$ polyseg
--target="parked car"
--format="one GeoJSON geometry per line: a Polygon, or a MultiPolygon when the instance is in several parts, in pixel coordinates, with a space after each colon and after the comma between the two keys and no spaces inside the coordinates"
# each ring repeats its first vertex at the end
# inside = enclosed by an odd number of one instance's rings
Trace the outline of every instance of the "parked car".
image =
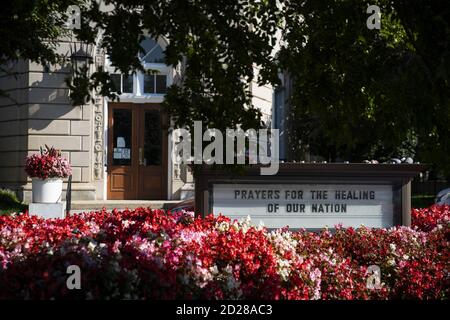
{"type": "Polygon", "coordinates": [[[440,205],[444,205],[445,204],[450,205],[450,188],[446,188],[448,189],[441,190],[437,195],[435,199],[435,203],[440,205]]]}
{"type": "Polygon", "coordinates": [[[195,207],[194,200],[195,199],[189,199],[185,200],[175,204],[168,209],[173,212],[185,210],[183,211],[191,211],[193,212],[195,207]]]}

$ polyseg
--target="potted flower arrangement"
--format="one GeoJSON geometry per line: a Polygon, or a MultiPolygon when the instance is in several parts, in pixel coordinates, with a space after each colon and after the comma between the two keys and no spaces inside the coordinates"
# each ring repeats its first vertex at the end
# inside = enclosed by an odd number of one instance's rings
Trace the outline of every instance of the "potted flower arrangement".
{"type": "Polygon", "coordinates": [[[26,162],[25,170],[32,179],[32,194],[33,202],[38,203],[58,203],[61,199],[63,178],[66,178],[71,175],[71,167],[67,159],[61,156],[61,152],[53,147],[49,148],[46,144],[45,149],[40,148],[40,154],[34,154],[27,157],[26,162]]]}

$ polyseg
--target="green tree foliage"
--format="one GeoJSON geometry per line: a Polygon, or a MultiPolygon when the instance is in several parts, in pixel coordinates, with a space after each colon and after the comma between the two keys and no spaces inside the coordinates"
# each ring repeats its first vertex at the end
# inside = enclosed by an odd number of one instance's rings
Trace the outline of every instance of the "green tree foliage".
{"type": "MultiPolygon", "coordinates": [[[[260,0],[172,0],[158,1],[144,0],[102,1],[109,10],[102,10],[96,1],[77,0],[35,1],[18,0],[3,3],[0,13],[0,66],[12,60],[27,59],[43,64],[54,63],[67,58],[56,54],[57,40],[69,33],[62,26],[65,20],[63,14],[70,4],[80,5],[82,21],[81,29],[73,31],[79,40],[93,45],[101,32],[100,46],[106,49],[113,66],[123,73],[144,71],[138,57],[144,36],[165,37],[169,43],[166,49],[166,63],[173,66],[182,65],[184,69],[177,85],[169,88],[164,103],[177,126],[190,126],[194,120],[202,120],[205,127],[227,128],[240,124],[245,128],[261,126],[261,112],[251,104],[250,82],[254,77],[254,65],[260,65],[259,82],[277,84],[277,70],[287,70],[294,79],[293,96],[289,98],[293,128],[291,145],[295,156],[306,145],[311,152],[331,160],[342,159],[354,161],[415,153],[415,160],[436,163],[450,171],[450,109],[449,5],[447,0],[372,0],[260,0]],[[382,15],[381,30],[369,30],[366,25],[368,5],[379,5],[382,15]],[[283,45],[276,61],[271,56],[278,28],[282,29],[283,45]]],[[[115,97],[113,81],[105,70],[97,70],[87,78],[79,78],[69,83],[74,104],[84,103],[95,88],[104,96],[115,97]]]]}
{"type": "MultiPolygon", "coordinates": [[[[43,1],[14,0],[2,2],[0,12],[0,37],[1,41],[0,50],[0,73],[11,73],[9,66],[13,63],[21,59],[28,59],[34,62],[44,65],[59,62],[63,57],[57,53],[58,40],[68,35],[68,30],[62,27],[66,21],[65,14],[69,5],[78,5],[81,1],[71,0],[43,1]]],[[[6,93],[0,90],[0,95],[6,95],[6,93]]]]}
{"type": "Polygon", "coordinates": [[[367,158],[380,158],[393,156],[414,155],[416,160],[437,163],[450,170],[450,50],[450,7],[447,1],[398,0],[394,1],[383,0],[373,1],[352,0],[284,1],[285,11],[284,44],[279,56],[281,65],[294,79],[293,95],[290,99],[294,155],[299,156],[304,146],[309,146],[309,151],[331,160],[338,159],[357,161],[367,158]],[[368,16],[366,10],[369,5],[378,5],[381,10],[381,29],[368,29],[366,23],[368,16]]]}
{"type": "MultiPolygon", "coordinates": [[[[277,68],[272,55],[279,15],[275,0],[254,1],[246,0],[195,1],[185,0],[154,1],[150,0],[106,1],[43,1],[19,1],[6,2],[1,9],[0,35],[3,43],[0,49],[1,63],[21,59],[28,59],[43,64],[54,63],[69,59],[56,54],[57,39],[69,34],[63,27],[67,6],[75,4],[81,8],[81,28],[72,30],[79,41],[93,45],[101,34],[100,46],[106,49],[113,67],[123,73],[144,71],[138,55],[143,50],[139,43],[147,36],[157,38],[161,36],[168,40],[166,51],[166,64],[174,66],[183,65],[183,78],[178,84],[168,89],[164,103],[177,126],[191,126],[194,120],[202,120],[205,126],[220,128],[233,127],[239,124],[244,128],[257,128],[262,125],[260,111],[251,104],[252,95],[249,85],[254,78],[254,65],[260,66],[259,83],[277,82],[277,68]]],[[[80,74],[68,81],[73,104],[82,104],[91,97],[94,89],[104,96],[116,98],[114,85],[108,73],[103,70],[97,70],[90,75],[80,74]]]]}
{"type": "MultiPolygon", "coordinates": [[[[239,123],[244,128],[258,128],[261,124],[261,112],[251,104],[250,82],[254,79],[254,64],[263,67],[258,80],[262,83],[277,80],[277,70],[271,54],[273,47],[279,14],[274,0],[257,1],[247,0],[193,1],[184,0],[162,1],[150,1],[104,1],[108,5],[112,5],[112,11],[101,10],[95,2],[82,11],[82,15],[85,22],[80,30],[76,31],[79,38],[88,42],[93,42],[99,30],[104,30],[101,46],[109,52],[112,65],[124,73],[143,70],[137,54],[142,50],[140,43],[145,35],[155,38],[162,36],[169,41],[165,52],[167,64],[172,66],[183,65],[183,77],[179,83],[169,88],[164,103],[177,126],[191,126],[194,120],[201,120],[206,126],[218,128],[234,127],[239,123]]],[[[90,77],[99,84],[108,84],[108,78],[99,71],[90,77]],[[99,81],[98,76],[104,76],[99,81]]]]}

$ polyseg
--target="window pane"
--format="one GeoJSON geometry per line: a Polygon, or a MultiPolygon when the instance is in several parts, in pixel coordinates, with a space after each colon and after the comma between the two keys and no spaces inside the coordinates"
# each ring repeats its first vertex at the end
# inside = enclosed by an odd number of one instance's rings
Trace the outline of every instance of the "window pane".
{"type": "Polygon", "coordinates": [[[155,92],[154,79],[155,76],[153,75],[144,75],[144,93],[148,93],[152,94],[155,92]]]}
{"type": "Polygon", "coordinates": [[[123,93],[133,93],[133,75],[122,75],[122,85],[123,93]]]}
{"type": "Polygon", "coordinates": [[[149,63],[164,63],[165,61],[165,57],[164,53],[162,49],[157,43],[156,41],[150,38],[147,38],[140,43],[141,47],[145,50],[145,54],[140,53],[139,56],[140,59],[143,59],[144,62],[149,63]]]}
{"type": "Polygon", "coordinates": [[[129,109],[114,109],[113,112],[113,165],[131,166],[131,153],[132,129],[132,111],[129,109]]]}
{"type": "Polygon", "coordinates": [[[160,115],[159,111],[152,110],[145,112],[144,152],[144,165],[148,166],[151,165],[161,165],[162,147],[162,132],[160,115]]]}
{"type": "Polygon", "coordinates": [[[112,74],[110,75],[113,83],[115,87],[115,93],[116,91],[119,95],[121,92],[121,74],[112,74]]]}
{"type": "Polygon", "coordinates": [[[166,80],[166,75],[156,75],[156,93],[162,94],[166,93],[166,85],[167,87],[166,80]]]}
{"type": "Polygon", "coordinates": [[[152,49],[152,51],[147,54],[144,59],[145,62],[148,63],[164,63],[165,61],[165,57],[162,49],[158,44],[156,47],[152,49]]]}
{"type": "Polygon", "coordinates": [[[154,39],[146,37],[140,44],[140,46],[144,49],[145,53],[139,53],[139,58],[141,58],[141,59],[151,50],[157,45],[156,41],[154,39]]]}

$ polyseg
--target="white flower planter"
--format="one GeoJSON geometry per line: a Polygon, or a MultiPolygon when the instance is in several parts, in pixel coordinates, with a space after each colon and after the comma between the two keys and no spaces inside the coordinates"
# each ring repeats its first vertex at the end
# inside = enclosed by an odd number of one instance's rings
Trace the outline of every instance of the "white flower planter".
{"type": "Polygon", "coordinates": [[[63,180],[62,178],[51,178],[43,180],[36,178],[32,178],[32,197],[33,203],[57,203],[61,201],[62,192],[63,180]]]}

